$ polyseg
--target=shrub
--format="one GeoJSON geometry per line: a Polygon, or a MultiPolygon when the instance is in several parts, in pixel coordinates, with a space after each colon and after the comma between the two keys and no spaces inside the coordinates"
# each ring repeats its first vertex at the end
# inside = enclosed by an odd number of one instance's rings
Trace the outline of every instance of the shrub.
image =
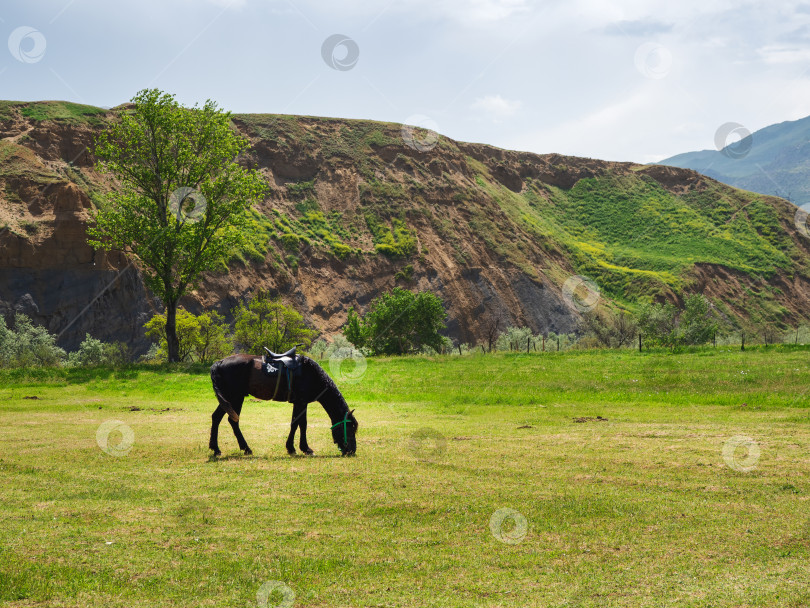
{"type": "Polygon", "coordinates": [[[257,354],[263,353],[263,346],[275,352],[283,352],[300,342],[306,348],[310,345],[317,332],[307,327],[301,315],[294,309],[284,305],[279,297],[272,298],[267,291],[259,289],[248,303],[241,303],[235,311],[235,340],[250,352],[257,354]]]}
{"type": "Polygon", "coordinates": [[[23,314],[17,313],[14,319],[14,326],[10,330],[6,325],[5,320],[0,317],[0,367],[52,366],[60,364],[65,359],[65,351],[56,345],[56,337],[48,332],[44,327],[34,325],[30,318],[23,314]]]}
{"type": "Polygon", "coordinates": [[[426,291],[415,293],[396,286],[391,292],[382,295],[372,301],[366,315],[361,319],[351,307],[343,334],[356,348],[365,348],[375,355],[397,355],[420,352],[426,346],[440,353],[445,345],[444,340],[439,331],[444,330],[446,314],[441,301],[435,294],[426,291]]]}
{"type": "MultiPolygon", "coordinates": [[[[225,357],[233,352],[233,343],[228,334],[228,326],[225,322],[223,317],[214,311],[208,311],[197,316],[183,309],[177,309],[176,326],[179,343],[179,361],[209,362],[225,357]]],[[[157,314],[145,324],[146,336],[158,341],[158,349],[154,352],[150,351],[148,359],[157,362],[163,362],[167,360],[168,348],[166,337],[166,314],[157,314]]]]}
{"type": "Polygon", "coordinates": [[[72,366],[84,366],[103,365],[120,366],[130,362],[130,354],[128,346],[122,342],[106,343],[94,338],[87,332],[85,339],[80,345],[78,350],[68,354],[67,363],[72,366]]]}

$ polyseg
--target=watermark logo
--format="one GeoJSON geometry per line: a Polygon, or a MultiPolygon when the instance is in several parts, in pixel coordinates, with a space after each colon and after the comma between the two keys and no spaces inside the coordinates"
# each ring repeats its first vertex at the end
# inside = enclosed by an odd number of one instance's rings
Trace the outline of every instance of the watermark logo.
{"type": "Polygon", "coordinates": [[[99,447],[103,452],[111,456],[118,457],[126,456],[130,451],[134,443],[134,432],[128,425],[121,421],[117,420],[109,420],[102,423],[98,428],[96,434],[96,440],[99,447]],[[114,444],[110,441],[112,433],[120,433],[121,437],[121,441],[114,444]]]}
{"type": "Polygon", "coordinates": [[[289,586],[280,581],[266,581],[259,589],[256,595],[257,603],[260,608],[292,608],[294,605],[295,594],[289,586]]]}
{"type": "Polygon", "coordinates": [[[359,59],[359,47],[353,39],[347,36],[340,34],[333,34],[324,40],[321,49],[321,54],[324,61],[330,68],[340,71],[348,71],[355,67],[359,59]]]}
{"type": "Polygon", "coordinates": [[[634,57],[635,68],[646,78],[654,80],[658,80],[667,76],[672,66],[672,54],[667,48],[658,43],[649,42],[641,45],[637,48],[634,57]]]}
{"type": "Polygon", "coordinates": [[[581,313],[587,312],[595,308],[599,301],[601,296],[599,287],[595,282],[585,276],[575,275],[568,278],[563,285],[562,292],[563,297],[567,303],[581,313]]]}
{"type": "Polygon", "coordinates": [[[723,459],[727,466],[736,471],[741,472],[749,472],[757,467],[760,457],[760,450],[759,446],[755,440],[746,436],[733,436],[724,443],[722,450],[723,459]]]}
{"type": "Polygon", "coordinates": [[[715,145],[717,150],[727,157],[733,159],[741,159],[748,155],[753,145],[753,138],[750,131],[741,124],[733,122],[726,122],[717,129],[714,138],[715,145]]]}
{"type": "Polygon", "coordinates": [[[8,47],[11,54],[17,61],[30,64],[39,62],[44,58],[46,47],[46,39],[44,35],[33,27],[27,26],[22,26],[15,29],[10,35],[8,39],[8,47]]]}
{"type": "Polygon", "coordinates": [[[169,205],[169,212],[176,217],[178,222],[182,224],[186,222],[195,223],[204,217],[207,206],[207,201],[203,194],[191,187],[180,187],[170,194],[169,205]]]}
{"type": "Polygon", "coordinates": [[[408,449],[418,460],[431,462],[438,460],[443,457],[447,450],[447,439],[442,433],[434,429],[427,427],[423,427],[411,433],[408,444],[408,449]]]}
{"type": "Polygon", "coordinates": [[[334,378],[336,382],[351,384],[358,382],[366,372],[367,366],[367,361],[363,354],[355,349],[343,347],[335,350],[329,358],[329,365],[330,375],[334,378]]]}
{"type": "Polygon", "coordinates": [[[435,148],[439,140],[438,127],[437,123],[427,116],[419,114],[415,114],[407,118],[401,129],[401,135],[404,142],[408,147],[420,152],[426,152],[435,148]]]}
{"type": "Polygon", "coordinates": [[[516,545],[523,541],[527,534],[528,530],[528,523],[526,518],[519,512],[510,508],[501,508],[494,512],[491,517],[489,524],[490,530],[495,539],[505,544],[516,545]]]}

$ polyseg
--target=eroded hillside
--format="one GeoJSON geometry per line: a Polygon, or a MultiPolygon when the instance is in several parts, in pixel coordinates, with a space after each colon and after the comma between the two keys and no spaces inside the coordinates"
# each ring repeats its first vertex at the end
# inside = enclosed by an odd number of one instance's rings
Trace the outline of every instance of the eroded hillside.
{"type": "MultiPolygon", "coordinates": [[[[689,170],[508,151],[407,130],[391,123],[270,115],[236,115],[233,123],[254,145],[242,162],[261,169],[272,188],[255,213],[249,248],[234,253],[226,272],[209,274],[183,305],[194,311],[209,306],[226,313],[258,286],[275,290],[326,335],[339,330],[351,305],[363,309],[373,297],[394,285],[431,290],[441,296],[449,313],[449,335],[462,342],[482,341],[494,323],[525,325],[536,331],[573,331],[579,312],[562,295],[561,287],[571,275],[587,275],[601,288],[601,305],[633,306],[642,298],[674,299],[681,290],[702,290],[731,323],[766,321],[788,324],[808,317],[810,293],[808,243],[794,225],[794,208],[784,200],[735,190],[689,170]]],[[[93,136],[116,112],[54,101],[34,104],[4,102],[0,104],[0,225],[0,313],[22,310],[61,336],[61,343],[74,347],[88,332],[102,339],[123,339],[143,350],[142,325],[157,305],[143,287],[136,267],[122,255],[91,251],[84,236],[90,207],[113,185],[97,172],[92,151],[93,136]]]]}

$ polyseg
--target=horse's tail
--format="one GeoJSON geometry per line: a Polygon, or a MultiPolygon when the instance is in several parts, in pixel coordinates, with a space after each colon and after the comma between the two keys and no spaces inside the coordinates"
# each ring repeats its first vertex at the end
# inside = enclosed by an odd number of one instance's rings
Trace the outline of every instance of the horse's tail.
{"type": "Polygon", "coordinates": [[[210,373],[214,392],[221,406],[233,421],[238,422],[239,420],[239,416],[232,406],[223,395],[219,385],[222,377],[220,369],[221,365],[221,361],[217,361],[212,365],[210,373]]]}

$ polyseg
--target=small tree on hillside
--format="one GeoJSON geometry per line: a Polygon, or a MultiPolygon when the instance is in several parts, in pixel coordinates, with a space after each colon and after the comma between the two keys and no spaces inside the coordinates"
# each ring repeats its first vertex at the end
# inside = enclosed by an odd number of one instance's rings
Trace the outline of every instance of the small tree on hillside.
{"type": "Polygon", "coordinates": [[[682,311],[671,303],[659,304],[642,304],[638,319],[638,325],[645,339],[650,343],[670,347],[685,345],[701,345],[711,340],[718,327],[712,316],[711,306],[708,300],[700,294],[692,294],[684,297],[684,307],[682,311]]]}
{"type": "Polygon", "coordinates": [[[678,318],[677,339],[678,344],[687,345],[701,345],[710,341],[717,330],[717,324],[711,316],[711,306],[707,299],[701,294],[691,294],[685,298],[684,309],[678,318]]]}
{"type": "Polygon", "coordinates": [[[580,326],[584,333],[592,336],[603,346],[607,348],[620,348],[631,343],[638,333],[638,326],[635,320],[625,311],[620,311],[618,314],[610,310],[599,311],[595,309],[583,313],[580,326]]]}
{"type": "Polygon", "coordinates": [[[671,347],[676,345],[676,320],[677,308],[672,304],[668,302],[664,304],[656,303],[647,303],[642,305],[638,317],[638,326],[645,340],[650,344],[671,347]]]}
{"type": "Polygon", "coordinates": [[[91,246],[102,249],[119,249],[132,255],[139,261],[146,283],[162,300],[166,308],[166,336],[168,361],[179,361],[181,357],[176,317],[178,302],[197,281],[202,272],[215,269],[244,238],[240,229],[246,226],[249,207],[260,199],[267,185],[258,171],[247,171],[235,161],[250,144],[232,128],[229,113],[223,112],[210,100],[202,107],[187,108],[180,106],[173,96],[155,89],[141,91],[133,99],[134,109],[119,112],[114,122],[97,138],[95,152],[101,161],[100,168],[112,174],[120,184],[94,213],[95,225],[88,230],[91,246]]]}
{"type": "Polygon", "coordinates": [[[430,292],[415,293],[396,286],[391,292],[383,294],[372,301],[368,311],[361,319],[351,307],[344,331],[345,337],[358,348],[366,348],[373,354],[399,355],[418,352],[425,347],[429,347],[440,353],[445,343],[439,332],[445,328],[444,322],[446,313],[440,299],[430,292]]]}
{"type": "Polygon", "coordinates": [[[318,332],[307,327],[301,315],[294,309],[284,305],[279,297],[272,298],[267,291],[259,289],[247,304],[241,303],[235,312],[235,337],[238,343],[252,353],[262,354],[264,346],[275,352],[282,352],[301,342],[307,349],[318,332]]]}

